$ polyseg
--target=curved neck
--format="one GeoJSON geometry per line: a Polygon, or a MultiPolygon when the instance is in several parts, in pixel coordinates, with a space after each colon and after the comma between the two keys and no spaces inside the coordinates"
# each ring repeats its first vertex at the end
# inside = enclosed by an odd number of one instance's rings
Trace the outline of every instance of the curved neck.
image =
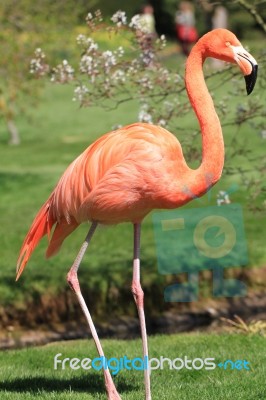
{"type": "Polygon", "coordinates": [[[213,102],[206,85],[203,73],[203,65],[205,56],[198,42],[193,48],[187,60],[185,79],[188,96],[192,106],[195,112],[200,125],[202,137],[202,162],[199,168],[194,170],[193,177],[190,181],[190,190],[194,193],[200,194],[205,192],[219,180],[222,172],[224,161],[224,146],[221,125],[215,110],[213,102]],[[206,188],[204,184],[206,182],[206,188]]]}

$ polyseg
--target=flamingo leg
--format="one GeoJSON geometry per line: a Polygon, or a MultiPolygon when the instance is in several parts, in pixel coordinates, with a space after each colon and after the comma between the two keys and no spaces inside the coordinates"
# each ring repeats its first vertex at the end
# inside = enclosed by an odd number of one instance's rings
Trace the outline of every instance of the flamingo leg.
{"type": "MultiPolygon", "coordinates": [[[[140,323],[142,341],[143,355],[144,360],[148,360],[148,347],[146,327],[145,319],[144,306],[144,293],[141,286],[140,281],[140,236],[141,226],[138,222],[138,224],[134,224],[134,249],[133,272],[133,276],[131,289],[137,307],[140,323]]],[[[150,379],[150,374],[149,369],[144,369],[145,395],[145,400],[151,400],[150,379]]]]}
{"type": "MultiPolygon", "coordinates": [[[[67,275],[67,279],[68,283],[75,293],[77,297],[83,312],[89,325],[98,353],[100,357],[105,357],[96,329],[80,289],[77,272],[83,257],[97,226],[97,222],[93,222],[91,226],[89,231],[73,264],[67,275]]],[[[115,386],[111,375],[109,369],[105,369],[103,366],[103,370],[105,382],[105,387],[107,392],[108,400],[122,400],[118,393],[115,386]]]]}

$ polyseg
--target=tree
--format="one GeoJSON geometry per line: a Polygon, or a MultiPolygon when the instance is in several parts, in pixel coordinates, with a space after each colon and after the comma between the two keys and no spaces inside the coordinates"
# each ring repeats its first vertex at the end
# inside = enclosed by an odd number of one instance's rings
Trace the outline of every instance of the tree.
{"type": "MultiPolygon", "coordinates": [[[[1,79],[0,88],[0,117],[5,120],[10,136],[10,143],[16,145],[20,143],[19,130],[16,123],[17,116],[28,111],[24,104],[27,104],[29,108],[36,105],[41,85],[34,80],[29,72],[30,61],[35,48],[41,43],[49,42],[50,46],[49,50],[55,60],[57,51],[52,48],[54,42],[62,48],[65,40],[64,31],[76,25],[80,14],[85,12],[83,7],[85,7],[83,0],[59,0],[55,2],[51,0],[37,0],[33,2],[30,0],[9,0],[0,3],[0,38],[1,42],[0,75],[1,79]]],[[[97,0],[91,3],[96,4],[97,0]]]]}

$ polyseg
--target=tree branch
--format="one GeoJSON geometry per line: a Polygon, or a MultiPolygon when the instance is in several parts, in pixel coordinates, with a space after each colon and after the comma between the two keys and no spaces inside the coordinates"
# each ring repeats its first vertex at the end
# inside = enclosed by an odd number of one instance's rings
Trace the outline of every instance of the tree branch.
{"type": "Polygon", "coordinates": [[[235,3],[237,3],[243,8],[250,13],[256,22],[263,30],[266,34],[266,24],[262,17],[257,11],[254,5],[252,4],[251,4],[245,0],[235,0],[235,3]]]}

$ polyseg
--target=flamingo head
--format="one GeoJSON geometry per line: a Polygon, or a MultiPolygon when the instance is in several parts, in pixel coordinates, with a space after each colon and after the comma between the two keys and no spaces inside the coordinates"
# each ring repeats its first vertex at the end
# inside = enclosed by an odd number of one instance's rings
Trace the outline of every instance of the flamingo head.
{"type": "Polygon", "coordinates": [[[250,53],[246,51],[237,38],[233,33],[225,29],[216,29],[204,35],[199,41],[199,44],[202,43],[203,47],[203,52],[205,57],[212,57],[228,62],[234,63],[238,65],[244,76],[246,83],[246,88],[248,96],[252,92],[256,82],[257,77],[258,65],[256,61],[250,53]]]}

